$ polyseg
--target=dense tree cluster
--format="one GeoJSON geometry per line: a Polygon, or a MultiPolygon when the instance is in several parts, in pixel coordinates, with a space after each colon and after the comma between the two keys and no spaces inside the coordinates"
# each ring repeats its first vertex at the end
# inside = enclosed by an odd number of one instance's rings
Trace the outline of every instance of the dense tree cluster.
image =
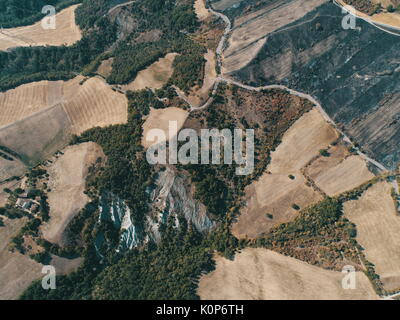
{"type": "Polygon", "coordinates": [[[47,5],[55,6],[56,12],[71,5],[81,2],[81,0],[0,0],[0,27],[7,28],[16,27],[33,24],[35,22],[41,19],[46,15],[42,13],[42,8],[47,5]]]}

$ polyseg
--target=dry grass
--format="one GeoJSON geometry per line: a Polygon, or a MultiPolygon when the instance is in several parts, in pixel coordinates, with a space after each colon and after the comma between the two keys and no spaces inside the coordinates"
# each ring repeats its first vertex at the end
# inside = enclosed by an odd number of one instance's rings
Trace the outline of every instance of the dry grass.
{"type": "Polygon", "coordinates": [[[114,58],[108,58],[110,59],[103,60],[98,68],[96,72],[103,77],[106,78],[111,74],[112,70],[112,65],[114,58]]]}
{"type": "Polygon", "coordinates": [[[142,145],[147,148],[154,143],[151,141],[147,141],[146,137],[150,129],[159,129],[163,130],[167,139],[168,140],[176,135],[176,131],[171,137],[169,134],[169,121],[177,121],[177,130],[179,131],[182,127],[188,115],[188,112],[182,109],[175,107],[169,107],[171,108],[159,109],[155,109],[151,108],[150,113],[148,117],[143,125],[143,132],[142,145]]]}
{"type": "Polygon", "coordinates": [[[263,248],[247,248],[236,255],[233,262],[221,257],[216,257],[216,270],[200,278],[198,293],[201,299],[222,300],[292,300],[296,299],[319,300],[337,299],[341,300],[360,299],[378,299],[367,277],[361,272],[356,272],[356,290],[343,290],[341,283],[344,275],[340,272],[326,270],[263,248]]]}
{"type": "Polygon", "coordinates": [[[316,184],[320,188],[329,196],[334,196],[354,188],[373,178],[374,176],[368,169],[365,161],[359,156],[350,154],[345,145],[339,142],[339,144],[332,146],[328,149],[329,157],[320,156],[307,167],[305,171],[306,175],[312,179],[316,184]]]}
{"type": "Polygon", "coordinates": [[[54,106],[61,103],[72,125],[72,131],[77,134],[94,126],[105,126],[113,124],[125,123],[127,120],[127,100],[124,95],[114,91],[111,88],[104,80],[99,77],[90,78],[80,85],[85,77],[80,76],[68,81],[42,81],[25,84],[0,94],[0,110],[2,110],[0,118],[0,127],[8,125],[20,120],[25,119],[46,109],[54,106]]]}
{"type": "Polygon", "coordinates": [[[264,233],[268,232],[271,228],[280,224],[294,219],[298,211],[292,208],[292,204],[297,204],[300,208],[304,208],[323,199],[322,196],[311,187],[306,185],[306,181],[300,172],[292,174],[296,177],[292,181],[287,174],[272,174],[264,173],[258,181],[254,182],[246,188],[245,194],[246,207],[242,210],[237,222],[232,225],[232,233],[239,238],[256,238],[264,233]],[[272,214],[273,218],[268,217],[267,214],[272,214]]]}
{"type": "Polygon", "coordinates": [[[50,176],[48,185],[51,190],[48,194],[48,201],[50,208],[50,220],[41,227],[44,238],[53,243],[63,244],[63,234],[66,227],[75,215],[82,209],[89,199],[83,192],[85,189],[85,180],[88,172],[88,168],[95,163],[98,158],[104,159],[105,157],[100,147],[94,143],[90,142],[78,145],[70,146],[66,148],[63,155],[58,159],[47,169],[50,176]]]}
{"type": "Polygon", "coordinates": [[[81,39],[82,35],[80,29],[75,23],[75,9],[80,5],[73,5],[63,10],[56,14],[56,29],[50,29],[46,30],[42,28],[41,21],[29,26],[20,27],[7,29],[3,29],[0,35],[0,50],[4,51],[10,48],[16,47],[39,46],[52,45],[56,46],[67,45],[71,45],[81,39]]]}
{"type": "Polygon", "coordinates": [[[160,89],[165,84],[166,84],[173,73],[173,62],[178,53],[168,53],[165,57],[160,59],[154,63],[144,70],[140,71],[132,82],[126,85],[122,86],[123,90],[133,90],[131,91],[141,90],[147,88],[160,89]]]}
{"type": "Polygon", "coordinates": [[[256,238],[267,232],[273,227],[285,222],[293,220],[298,211],[292,207],[296,205],[302,209],[316,203],[322,199],[320,192],[307,184],[306,180],[301,171],[311,160],[319,155],[319,150],[326,147],[338,138],[338,134],[315,108],[306,113],[287,130],[283,136],[282,141],[275,151],[271,153],[271,161],[262,177],[247,187],[245,197],[246,204],[236,222],[232,227],[233,234],[239,238],[256,238]],[[290,179],[288,175],[293,175],[296,179],[290,179]]]}
{"type": "Polygon", "coordinates": [[[319,150],[327,148],[328,146],[338,138],[338,134],[334,128],[324,119],[317,109],[312,109],[293,124],[293,125],[284,135],[281,143],[271,155],[272,159],[268,170],[273,173],[289,173],[298,171],[302,168],[314,157],[319,154],[319,150]]]}
{"type": "MultiPolygon", "coordinates": [[[[0,182],[5,180],[10,177],[15,176],[20,176],[24,174],[25,170],[25,165],[20,161],[16,159],[14,159],[14,161],[7,160],[0,157],[0,182]]],[[[1,184],[0,188],[4,188],[1,184]]],[[[2,198],[0,194],[0,199],[2,198]]],[[[0,202],[1,204],[1,199],[0,202]]]]}
{"type": "Polygon", "coordinates": [[[0,207],[4,207],[5,205],[8,201],[9,194],[3,191],[6,187],[7,188],[11,190],[14,190],[20,186],[21,185],[21,181],[18,181],[15,180],[7,182],[3,183],[0,183],[0,207]]]}
{"type": "Polygon", "coordinates": [[[241,3],[244,0],[219,0],[221,1],[217,1],[213,3],[212,2],[212,6],[215,10],[222,11],[223,11],[233,6],[234,5],[241,3]]]}
{"type": "Polygon", "coordinates": [[[205,6],[205,0],[197,0],[194,2],[194,6],[195,12],[199,20],[202,21],[206,20],[207,18],[211,16],[211,14],[207,9],[205,6]]]}
{"type": "MultiPolygon", "coordinates": [[[[126,123],[127,119],[127,99],[125,95],[115,91],[100,77],[90,78],[85,81],[85,77],[79,76],[66,82],[60,81],[53,82],[43,81],[22,86],[4,93],[0,99],[0,109],[5,110],[0,118],[3,125],[0,129],[0,144],[5,146],[20,154],[24,163],[33,166],[44,160],[58,150],[66,146],[70,139],[72,134],[79,134],[86,130],[97,126],[104,127],[110,125],[126,123]]],[[[15,160],[12,164],[8,163],[2,166],[1,180],[21,172],[22,166],[15,160]]]]}
{"type": "Polygon", "coordinates": [[[0,121],[0,127],[12,123],[53,105],[61,101],[62,95],[63,81],[41,81],[39,82],[34,82],[22,85],[14,89],[12,89],[0,94],[0,108],[1,112],[0,121]]]}
{"type": "Polygon", "coordinates": [[[368,261],[375,265],[375,271],[380,277],[385,289],[389,290],[400,289],[400,244],[398,240],[400,232],[400,217],[396,212],[393,200],[391,196],[391,185],[386,182],[379,182],[370,188],[357,200],[349,201],[344,204],[344,208],[345,216],[357,226],[357,241],[365,250],[364,252],[368,261]]]}
{"type": "MultiPolygon", "coordinates": [[[[101,78],[97,77],[86,80],[83,85],[79,87],[77,92],[69,91],[65,88],[65,95],[68,100],[63,106],[72,124],[72,130],[75,134],[79,134],[86,130],[96,126],[104,127],[109,125],[126,123],[127,119],[127,100],[126,96],[120,93],[113,91],[109,85],[101,78]],[[71,99],[67,98],[72,95],[71,99]]],[[[72,91],[76,87],[72,84],[72,91]]]]}
{"type": "Polygon", "coordinates": [[[12,238],[17,235],[22,226],[27,222],[26,218],[15,220],[6,220],[5,227],[0,227],[0,300],[4,300],[17,299],[30,284],[34,280],[39,278],[44,275],[41,272],[42,268],[41,264],[37,263],[29,258],[17,252],[12,253],[8,249],[8,245],[12,238]]]}
{"type": "Polygon", "coordinates": [[[69,259],[53,255],[51,255],[52,258],[50,264],[51,265],[55,268],[57,276],[58,275],[65,275],[70,273],[76,271],[84,259],[82,258],[69,259]]]}

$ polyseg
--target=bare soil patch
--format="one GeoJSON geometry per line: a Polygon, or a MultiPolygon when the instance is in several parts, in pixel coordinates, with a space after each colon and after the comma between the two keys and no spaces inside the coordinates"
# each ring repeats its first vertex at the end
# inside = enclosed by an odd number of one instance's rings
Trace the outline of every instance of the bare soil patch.
{"type": "Polygon", "coordinates": [[[52,258],[50,264],[51,265],[55,268],[56,272],[56,274],[60,275],[64,275],[68,274],[77,270],[84,259],[83,258],[67,259],[69,258],[60,257],[55,255],[51,255],[52,258]]]}

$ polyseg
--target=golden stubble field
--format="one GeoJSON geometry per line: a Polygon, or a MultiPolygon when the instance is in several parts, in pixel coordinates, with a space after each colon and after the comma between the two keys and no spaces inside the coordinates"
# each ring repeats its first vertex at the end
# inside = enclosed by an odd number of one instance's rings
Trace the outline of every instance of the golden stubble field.
{"type": "Polygon", "coordinates": [[[386,182],[378,182],[371,187],[357,200],[348,201],[344,205],[344,212],[346,217],[356,225],[357,233],[356,241],[366,250],[364,252],[368,261],[374,264],[376,273],[379,275],[385,289],[390,290],[400,289],[400,244],[399,240],[400,228],[400,216],[396,211],[394,202],[391,196],[391,190],[392,186],[386,182]]]}
{"type": "MultiPolygon", "coordinates": [[[[126,96],[114,90],[100,77],[86,78],[79,76],[67,81],[43,81],[26,84],[0,94],[0,144],[13,150],[21,156],[24,164],[33,166],[42,161],[67,145],[72,134],[80,134],[86,130],[97,126],[101,127],[126,123],[128,102],[126,96]]],[[[9,161],[0,159],[0,162],[5,162],[0,173],[0,181],[8,177],[21,174],[24,170],[24,165],[18,161],[9,161]]]]}
{"type": "Polygon", "coordinates": [[[367,181],[372,179],[375,176],[368,170],[366,162],[358,155],[350,155],[347,149],[344,145],[340,144],[335,146],[331,146],[328,150],[330,157],[325,157],[321,156],[310,164],[305,171],[308,176],[329,196],[335,196],[345,191],[353,189],[367,181]]]}
{"type": "Polygon", "coordinates": [[[342,288],[343,275],[341,272],[326,270],[263,248],[247,248],[236,254],[233,261],[217,256],[215,257],[217,269],[201,277],[198,290],[198,294],[202,300],[296,300],[300,299],[311,300],[327,300],[331,299],[350,300],[379,299],[365,274],[361,272],[356,272],[356,290],[347,290],[342,288]]]}
{"type": "MultiPolygon", "coordinates": [[[[170,108],[158,109],[151,108],[150,113],[147,118],[143,125],[143,131],[142,144],[146,149],[154,143],[153,141],[148,141],[147,136],[151,129],[159,129],[163,131],[167,140],[168,140],[175,136],[179,132],[188,116],[188,112],[182,109],[175,107],[168,107],[170,108]],[[177,131],[174,131],[170,137],[169,131],[169,127],[170,121],[177,121],[177,131]]],[[[162,140],[157,142],[163,142],[162,140]]]]}
{"type": "Polygon", "coordinates": [[[51,45],[56,46],[67,45],[71,45],[80,40],[82,36],[80,29],[75,23],[75,10],[79,5],[73,5],[57,13],[55,17],[56,21],[56,29],[43,29],[41,21],[29,26],[18,27],[16,28],[3,29],[0,33],[0,50],[4,51],[11,48],[17,47],[40,46],[51,45]]]}

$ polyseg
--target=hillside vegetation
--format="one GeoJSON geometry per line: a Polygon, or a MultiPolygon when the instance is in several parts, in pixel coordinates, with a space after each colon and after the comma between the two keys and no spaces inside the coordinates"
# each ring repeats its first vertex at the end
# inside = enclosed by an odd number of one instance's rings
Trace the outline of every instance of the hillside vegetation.
{"type": "Polygon", "coordinates": [[[82,0],[0,0],[0,26],[4,28],[9,28],[23,26],[31,24],[43,18],[47,13],[45,14],[42,13],[42,8],[47,5],[55,6],[57,12],[62,9],[74,4],[80,3],[82,0]]]}

